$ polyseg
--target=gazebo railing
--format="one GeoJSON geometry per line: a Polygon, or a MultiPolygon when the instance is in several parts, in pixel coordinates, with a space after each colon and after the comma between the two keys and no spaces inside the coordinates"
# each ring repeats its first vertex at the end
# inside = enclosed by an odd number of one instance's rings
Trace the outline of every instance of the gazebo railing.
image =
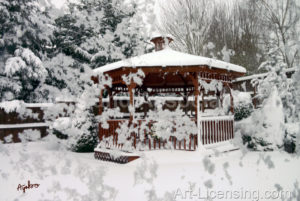
{"type": "MultiPolygon", "coordinates": [[[[132,141],[132,146],[137,149],[139,143],[143,144],[145,150],[167,149],[188,150],[192,151],[196,149],[197,145],[197,135],[188,135],[188,139],[180,140],[176,139],[176,137],[171,137],[167,140],[163,140],[152,136],[144,130],[140,129],[141,125],[145,120],[140,120],[136,121],[139,122],[134,126],[138,128],[136,133],[132,133],[128,139],[132,141]],[[144,136],[141,140],[140,136],[144,136]]],[[[119,136],[117,132],[116,132],[119,127],[121,123],[128,122],[128,119],[112,119],[107,121],[108,125],[107,129],[102,127],[100,122],[99,127],[99,139],[103,141],[106,137],[112,139],[105,145],[108,147],[116,147],[120,148],[124,145],[118,141],[119,136]]],[[[148,125],[149,129],[152,125],[151,121],[148,125]]]]}
{"type": "Polygon", "coordinates": [[[201,117],[199,120],[201,132],[202,142],[203,145],[209,144],[216,143],[233,139],[234,135],[234,117],[232,116],[211,116],[207,117],[201,117]]]}
{"type": "MultiPolygon", "coordinates": [[[[134,125],[138,128],[136,133],[131,133],[129,140],[131,140],[133,144],[131,145],[135,148],[137,148],[139,143],[143,144],[145,149],[151,150],[160,149],[168,149],[187,150],[191,151],[196,149],[198,143],[197,140],[197,135],[189,135],[187,139],[181,140],[176,139],[176,137],[171,137],[167,140],[163,140],[153,137],[144,130],[143,131],[140,127],[143,121],[142,119],[137,121],[138,123],[134,125]],[[143,140],[139,137],[143,135],[143,140]]],[[[229,140],[234,137],[234,133],[233,126],[234,120],[233,116],[212,116],[208,117],[202,117],[199,119],[202,144],[204,145],[216,143],[229,140]]],[[[110,137],[112,140],[111,144],[107,144],[107,148],[112,146],[122,148],[123,144],[119,142],[117,130],[120,126],[120,124],[130,120],[126,119],[113,119],[107,121],[108,125],[109,125],[108,129],[102,128],[101,124],[99,124],[99,134],[100,140],[110,137]]],[[[152,126],[151,122],[148,124],[149,128],[152,126]]]]}

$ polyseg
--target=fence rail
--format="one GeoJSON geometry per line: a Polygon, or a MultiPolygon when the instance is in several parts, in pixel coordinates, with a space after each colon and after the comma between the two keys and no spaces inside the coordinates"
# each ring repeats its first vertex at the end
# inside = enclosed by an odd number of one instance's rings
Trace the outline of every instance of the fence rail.
{"type": "Polygon", "coordinates": [[[42,138],[48,134],[47,130],[49,126],[44,120],[44,109],[45,109],[53,105],[50,103],[24,103],[24,108],[26,113],[22,114],[16,111],[6,111],[2,104],[0,108],[0,140],[6,143],[6,137],[11,136],[12,138],[10,142],[21,142],[19,135],[27,130],[35,130],[39,131],[42,138]]]}

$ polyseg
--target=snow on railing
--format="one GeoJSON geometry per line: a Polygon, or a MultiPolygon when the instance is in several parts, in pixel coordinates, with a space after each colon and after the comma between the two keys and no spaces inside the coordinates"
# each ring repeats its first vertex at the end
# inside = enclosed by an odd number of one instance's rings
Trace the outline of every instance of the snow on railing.
{"type": "Polygon", "coordinates": [[[224,115],[222,116],[200,116],[200,119],[198,120],[234,120],[234,116],[232,115],[224,115]]]}
{"type": "MultiPolygon", "coordinates": [[[[138,133],[132,133],[128,139],[132,142],[132,148],[137,149],[145,150],[166,149],[195,150],[198,143],[197,140],[197,135],[189,135],[187,139],[179,140],[171,136],[168,140],[156,138],[145,132],[144,130],[140,129],[141,122],[146,120],[138,120],[139,123],[136,125],[138,133]]],[[[234,137],[233,123],[234,125],[234,118],[231,114],[231,116],[213,116],[199,117],[200,124],[201,135],[202,145],[211,144],[229,140],[234,137]]],[[[119,127],[121,123],[125,121],[130,121],[127,119],[120,119],[118,120],[115,119],[106,121],[109,125],[108,129],[103,128],[99,124],[99,137],[104,140],[110,138],[112,140],[105,143],[105,147],[110,148],[115,148],[122,149],[123,145],[118,139],[119,137],[116,131],[119,127]]],[[[149,127],[151,127],[151,123],[149,123],[149,127]]]]}
{"type": "MultiPolygon", "coordinates": [[[[197,139],[196,135],[190,135],[187,140],[185,139],[180,141],[175,137],[171,136],[168,140],[166,139],[161,139],[154,137],[146,133],[143,129],[138,128],[138,133],[132,133],[128,139],[128,140],[132,142],[132,148],[140,150],[147,150],[168,149],[191,150],[195,150],[196,148],[197,139]]],[[[108,120],[107,122],[109,126],[108,129],[103,128],[99,124],[99,136],[101,140],[106,141],[104,144],[105,148],[114,149],[123,149],[123,144],[118,140],[119,136],[116,131],[119,127],[119,125],[125,121],[130,121],[127,119],[114,119],[112,120],[108,120]]],[[[136,127],[140,127],[141,123],[146,120],[138,120],[136,127]]],[[[149,123],[148,127],[151,127],[152,123],[149,123]]]]}

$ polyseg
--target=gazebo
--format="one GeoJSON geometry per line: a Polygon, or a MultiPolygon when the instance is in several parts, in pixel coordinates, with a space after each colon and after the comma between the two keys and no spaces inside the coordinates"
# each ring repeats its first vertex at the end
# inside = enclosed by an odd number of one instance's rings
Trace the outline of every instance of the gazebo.
{"type": "MultiPolygon", "coordinates": [[[[94,69],[94,80],[98,82],[98,75],[103,74],[109,76],[112,80],[112,85],[101,91],[99,98],[99,115],[102,115],[106,108],[117,108],[119,106],[116,100],[127,100],[129,105],[125,112],[129,114],[117,118],[111,117],[106,120],[108,126],[99,125],[99,137],[100,143],[104,141],[105,143],[95,149],[95,157],[99,159],[126,162],[138,158],[132,153],[127,153],[119,157],[111,157],[110,150],[122,149],[123,144],[118,141],[121,137],[118,130],[125,121],[129,126],[133,126],[136,129],[125,138],[129,140],[133,150],[140,150],[138,143],[145,145],[148,150],[159,149],[165,149],[167,145],[172,145],[172,149],[189,150],[187,151],[200,150],[206,145],[218,143],[231,140],[234,136],[234,120],[233,116],[234,112],[233,97],[231,91],[233,80],[244,75],[247,71],[243,67],[214,59],[188,54],[172,50],[168,45],[173,39],[169,37],[158,36],[151,40],[155,45],[155,51],[150,53],[113,63],[94,69]],[[175,137],[171,137],[167,140],[162,140],[157,137],[153,137],[152,127],[155,121],[147,122],[148,130],[141,126],[148,118],[147,113],[152,109],[149,106],[149,97],[154,99],[160,98],[173,100],[187,106],[184,109],[191,122],[193,122],[197,129],[197,133],[188,135],[187,139],[180,140],[175,137]],[[219,108],[224,108],[224,99],[226,93],[229,101],[228,112],[221,114],[213,113],[219,108]],[[135,108],[135,102],[141,99],[147,103],[141,108],[135,108]],[[108,99],[102,96],[107,93],[108,99]],[[210,104],[213,100],[216,104],[210,104]],[[106,141],[110,137],[110,142],[106,141]]],[[[172,130],[176,133],[176,127],[172,130]]]]}

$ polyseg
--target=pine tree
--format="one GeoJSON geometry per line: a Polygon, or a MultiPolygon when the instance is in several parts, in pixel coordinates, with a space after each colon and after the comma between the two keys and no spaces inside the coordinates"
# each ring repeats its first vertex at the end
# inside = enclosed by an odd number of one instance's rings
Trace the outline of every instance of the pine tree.
{"type": "Polygon", "coordinates": [[[252,138],[252,146],[257,148],[261,145],[264,150],[278,148],[284,147],[288,152],[293,152],[294,148],[290,149],[294,145],[293,134],[289,133],[287,125],[294,121],[295,111],[295,100],[293,81],[287,78],[286,73],[287,66],[281,53],[279,48],[276,45],[276,43],[270,43],[266,56],[267,60],[261,64],[260,68],[266,69],[267,73],[266,78],[255,80],[252,81],[258,83],[258,98],[260,98],[262,102],[262,108],[255,111],[252,116],[252,124],[256,126],[250,135],[252,138]]]}
{"type": "Polygon", "coordinates": [[[46,12],[42,12],[36,0],[6,0],[0,2],[0,67],[0,76],[4,78],[0,81],[0,90],[1,88],[0,99],[3,100],[18,99],[33,102],[35,96],[34,91],[45,79],[47,72],[43,66],[41,59],[46,52],[47,46],[50,42],[48,35],[52,34],[49,27],[49,19],[46,12]]]}
{"type": "Polygon", "coordinates": [[[136,24],[132,24],[132,18],[135,14],[135,6],[129,6],[122,1],[115,1],[109,0],[99,1],[83,0],[78,4],[69,4],[70,14],[67,14],[55,20],[57,28],[54,33],[54,41],[59,51],[71,57],[80,63],[84,63],[88,64],[93,68],[101,66],[115,61],[133,56],[138,48],[144,45],[143,42],[143,38],[139,34],[139,29],[136,24]]]}
{"type": "Polygon", "coordinates": [[[70,100],[75,101],[77,97],[81,95],[85,89],[85,85],[92,85],[91,75],[92,76],[90,67],[85,64],[81,64],[70,56],[68,56],[62,53],[60,53],[55,56],[51,58],[46,58],[43,62],[46,69],[47,69],[48,75],[45,80],[44,84],[39,86],[36,90],[37,98],[38,100],[43,101],[48,100],[46,101],[54,102],[60,99],[64,99],[65,101],[70,100]]]}
{"type": "Polygon", "coordinates": [[[26,101],[31,102],[35,99],[35,94],[30,92],[33,92],[40,84],[44,82],[45,78],[46,78],[47,72],[41,61],[30,49],[24,48],[20,48],[15,51],[15,55],[7,60],[5,64],[4,73],[8,81],[14,81],[11,83],[11,87],[7,87],[4,82],[1,88],[7,89],[5,90],[1,90],[1,97],[11,99],[7,96],[11,96],[11,98],[15,98],[26,101]]]}
{"type": "MultiPolygon", "coordinates": [[[[300,120],[300,66],[298,66],[295,73],[292,78],[293,79],[294,91],[294,96],[293,96],[295,103],[295,109],[294,118],[294,122],[299,122],[300,120]]],[[[296,123],[295,125],[299,124],[298,125],[298,131],[295,135],[294,142],[295,140],[295,145],[297,145],[296,150],[297,153],[300,153],[300,127],[299,123],[296,123]]]]}
{"type": "Polygon", "coordinates": [[[42,12],[36,0],[6,0],[0,2],[0,29],[1,43],[0,54],[2,58],[6,58],[5,54],[13,55],[15,51],[18,47],[28,48],[32,51],[38,56],[41,57],[41,53],[45,52],[46,46],[50,41],[48,36],[52,33],[48,30],[51,29],[48,25],[49,23],[49,18],[46,11],[42,12]]]}
{"type": "Polygon", "coordinates": [[[290,122],[290,118],[294,112],[294,105],[293,107],[295,101],[293,93],[294,89],[292,79],[288,79],[286,73],[287,68],[288,70],[288,66],[285,61],[285,60],[280,51],[276,44],[275,40],[274,43],[270,43],[268,49],[267,57],[266,58],[267,60],[261,64],[260,68],[264,69],[268,72],[267,77],[259,82],[258,89],[258,95],[263,99],[269,96],[271,90],[275,85],[278,90],[284,109],[285,113],[285,122],[290,122]]]}

